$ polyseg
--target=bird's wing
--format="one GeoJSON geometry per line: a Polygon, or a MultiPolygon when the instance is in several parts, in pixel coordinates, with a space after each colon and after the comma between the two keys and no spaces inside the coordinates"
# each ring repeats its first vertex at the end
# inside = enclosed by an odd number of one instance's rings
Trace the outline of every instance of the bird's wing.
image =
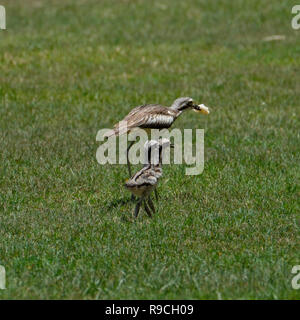
{"type": "Polygon", "coordinates": [[[158,105],[153,104],[151,105],[145,105],[134,108],[122,121],[126,121],[129,128],[132,128],[142,126],[152,125],[159,121],[162,123],[168,124],[172,123],[177,116],[177,111],[173,110],[169,108],[158,105]]]}
{"type": "Polygon", "coordinates": [[[145,173],[140,175],[136,178],[133,177],[133,178],[127,181],[126,180],[125,186],[130,188],[131,187],[139,187],[152,185],[152,186],[156,184],[157,182],[157,178],[153,175],[149,173],[145,173]]]}
{"type": "Polygon", "coordinates": [[[150,175],[146,174],[137,179],[136,184],[137,182],[137,186],[151,185],[155,185],[157,183],[157,179],[154,175],[148,174],[150,175]]]}
{"type": "Polygon", "coordinates": [[[127,116],[125,116],[125,118],[114,125],[112,130],[108,131],[104,136],[109,137],[115,135],[121,135],[126,133],[131,130],[131,129],[140,125],[144,121],[143,117],[138,117],[135,115],[141,114],[142,109],[150,105],[140,105],[142,106],[138,106],[131,110],[127,116]]]}
{"type": "Polygon", "coordinates": [[[136,186],[151,185],[155,185],[157,182],[157,178],[156,178],[154,170],[149,167],[151,166],[147,166],[147,167],[142,168],[139,172],[134,175],[132,179],[134,182],[136,186]]]}
{"type": "Polygon", "coordinates": [[[116,135],[120,135],[126,133],[132,129],[138,127],[150,127],[155,126],[158,122],[162,128],[170,126],[174,120],[178,115],[178,111],[159,105],[155,104],[150,104],[139,106],[131,110],[127,116],[122,120],[113,126],[115,127],[110,131],[107,136],[116,135]]]}
{"type": "Polygon", "coordinates": [[[127,114],[123,120],[127,120],[132,117],[138,113],[139,113],[145,109],[149,108],[150,107],[154,105],[145,104],[147,105],[141,105],[134,108],[127,114]]]}

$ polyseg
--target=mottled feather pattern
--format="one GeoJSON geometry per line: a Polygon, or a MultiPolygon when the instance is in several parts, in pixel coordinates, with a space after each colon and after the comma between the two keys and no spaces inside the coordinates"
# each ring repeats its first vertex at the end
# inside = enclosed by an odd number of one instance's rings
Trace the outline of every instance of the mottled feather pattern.
{"type": "Polygon", "coordinates": [[[134,175],[130,180],[126,181],[125,186],[125,187],[135,195],[139,197],[148,195],[155,189],[158,182],[158,181],[162,175],[162,169],[158,166],[147,165],[147,166],[143,168],[134,175]]]}
{"type": "Polygon", "coordinates": [[[153,170],[151,166],[148,166],[143,168],[134,175],[130,180],[125,183],[126,187],[135,186],[150,185],[154,185],[157,183],[157,179],[155,170],[153,170]]]}
{"type": "Polygon", "coordinates": [[[109,132],[107,136],[124,134],[132,129],[137,127],[158,129],[163,128],[169,128],[172,124],[181,113],[180,111],[175,110],[156,104],[149,104],[136,107],[130,111],[128,115],[121,121],[115,124],[113,131],[109,132]]]}

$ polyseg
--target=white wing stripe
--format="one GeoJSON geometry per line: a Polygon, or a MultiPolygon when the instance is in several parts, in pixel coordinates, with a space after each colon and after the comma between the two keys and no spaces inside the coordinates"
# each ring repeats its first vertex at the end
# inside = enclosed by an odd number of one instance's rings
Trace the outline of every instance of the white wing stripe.
{"type": "Polygon", "coordinates": [[[146,124],[171,124],[173,122],[174,118],[173,116],[163,115],[150,115],[146,122],[146,124]]]}

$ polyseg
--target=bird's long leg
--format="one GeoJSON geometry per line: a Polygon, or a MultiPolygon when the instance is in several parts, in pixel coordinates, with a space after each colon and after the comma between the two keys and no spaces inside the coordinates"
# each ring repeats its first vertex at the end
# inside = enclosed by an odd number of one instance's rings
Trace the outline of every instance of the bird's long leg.
{"type": "Polygon", "coordinates": [[[153,212],[154,213],[155,213],[155,209],[154,205],[150,196],[148,198],[148,202],[149,206],[153,212]]]}
{"type": "Polygon", "coordinates": [[[143,200],[144,199],[140,199],[137,203],[134,211],[134,217],[137,218],[139,213],[141,204],[143,200]]]}
{"type": "Polygon", "coordinates": [[[131,168],[129,158],[129,151],[132,146],[134,143],[134,141],[131,141],[129,144],[128,148],[127,146],[127,154],[126,152],[127,158],[127,164],[129,176],[130,179],[132,175],[131,172],[131,168]]]}
{"type": "Polygon", "coordinates": [[[148,216],[151,218],[152,218],[152,215],[150,210],[148,206],[147,205],[146,200],[142,201],[144,202],[144,207],[148,216]]]}
{"type": "MultiPolygon", "coordinates": [[[[133,142],[132,140],[127,148],[127,154],[126,152],[127,158],[127,164],[129,176],[130,179],[132,175],[131,172],[131,168],[129,158],[129,151],[133,144],[134,144],[134,140],[133,142]]],[[[135,199],[135,197],[132,193],[131,198],[132,201],[136,200],[135,199]]]]}

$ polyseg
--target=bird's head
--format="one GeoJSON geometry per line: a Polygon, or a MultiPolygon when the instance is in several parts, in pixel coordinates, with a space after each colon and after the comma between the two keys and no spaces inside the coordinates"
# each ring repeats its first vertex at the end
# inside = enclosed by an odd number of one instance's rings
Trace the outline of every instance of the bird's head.
{"type": "Polygon", "coordinates": [[[163,150],[168,147],[174,148],[174,144],[172,144],[170,140],[166,138],[161,138],[159,141],[159,146],[160,150],[163,150]]]}
{"type": "Polygon", "coordinates": [[[162,161],[162,154],[165,149],[169,147],[173,148],[175,146],[169,141],[171,140],[164,138],[159,139],[159,141],[153,140],[147,140],[144,146],[145,152],[145,157],[146,165],[148,164],[157,165],[161,163],[162,161]]]}
{"type": "Polygon", "coordinates": [[[194,102],[192,98],[188,97],[180,97],[182,98],[177,98],[173,103],[171,107],[173,109],[178,110],[176,111],[181,111],[185,110],[194,106],[194,102]]]}
{"type": "Polygon", "coordinates": [[[158,141],[153,140],[149,140],[145,142],[144,147],[144,164],[146,165],[151,164],[158,163],[159,159],[159,145],[158,141]]]}
{"type": "Polygon", "coordinates": [[[152,149],[158,148],[159,146],[159,145],[158,141],[154,140],[147,140],[144,145],[144,147],[145,151],[149,152],[152,149]]]}
{"type": "Polygon", "coordinates": [[[166,150],[168,147],[173,148],[174,148],[174,144],[172,143],[171,142],[169,139],[165,138],[161,138],[159,141],[159,163],[161,166],[162,162],[162,159],[165,148],[166,150]]]}
{"type": "Polygon", "coordinates": [[[209,114],[209,110],[206,106],[202,104],[200,105],[195,104],[192,98],[188,97],[182,97],[175,100],[172,105],[171,108],[176,110],[179,111],[183,111],[191,108],[192,109],[196,112],[200,112],[204,114],[209,114]]]}

